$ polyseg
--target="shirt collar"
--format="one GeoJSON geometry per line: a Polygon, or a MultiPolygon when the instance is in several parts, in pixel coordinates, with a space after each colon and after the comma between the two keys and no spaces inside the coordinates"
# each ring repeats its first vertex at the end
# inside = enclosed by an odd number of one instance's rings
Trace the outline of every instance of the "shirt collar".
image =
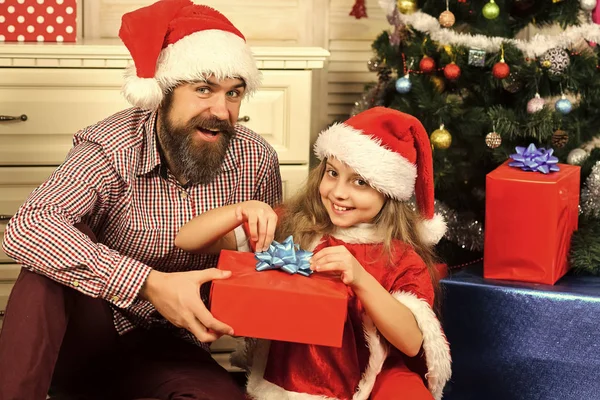
{"type": "Polygon", "coordinates": [[[159,165],[165,164],[163,163],[157,144],[157,132],[156,128],[157,116],[158,111],[154,111],[147,120],[140,128],[143,132],[144,142],[142,149],[141,160],[138,170],[138,175],[143,175],[155,169],[159,165]]]}

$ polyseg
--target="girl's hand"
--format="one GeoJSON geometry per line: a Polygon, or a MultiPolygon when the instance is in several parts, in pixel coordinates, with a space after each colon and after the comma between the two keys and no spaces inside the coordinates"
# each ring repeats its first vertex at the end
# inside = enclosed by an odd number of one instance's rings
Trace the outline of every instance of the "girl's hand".
{"type": "Polygon", "coordinates": [[[315,254],[310,261],[312,270],[319,272],[335,272],[340,273],[340,277],[343,283],[353,288],[360,286],[362,280],[367,273],[363,267],[349,251],[345,246],[332,246],[324,249],[315,254]]]}
{"type": "Polygon", "coordinates": [[[267,204],[259,201],[251,200],[239,204],[235,211],[237,219],[241,222],[248,222],[250,234],[250,241],[255,244],[255,252],[266,251],[273,240],[278,217],[271,207],[267,204]]]}

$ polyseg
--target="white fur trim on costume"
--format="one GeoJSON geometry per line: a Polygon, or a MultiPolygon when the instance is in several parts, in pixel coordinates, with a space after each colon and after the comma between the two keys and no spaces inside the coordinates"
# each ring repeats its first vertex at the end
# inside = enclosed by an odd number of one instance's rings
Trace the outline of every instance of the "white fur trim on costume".
{"type": "Polygon", "coordinates": [[[343,123],[336,123],[321,133],[314,145],[314,150],[317,157],[322,160],[327,157],[333,157],[351,167],[367,181],[372,187],[393,198],[400,200],[407,200],[413,195],[417,171],[417,167],[399,154],[399,153],[384,147],[379,139],[375,139],[370,136],[343,123]]]}
{"type": "Polygon", "coordinates": [[[443,332],[439,321],[428,303],[418,298],[414,294],[406,292],[395,292],[391,295],[410,310],[414,316],[423,336],[423,348],[425,353],[427,368],[426,378],[428,383],[428,388],[436,400],[441,399],[444,387],[451,375],[451,358],[449,345],[443,332]]]}
{"type": "Polygon", "coordinates": [[[364,223],[360,223],[348,228],[338,228],[331,233],[332,236],[349,244],[362,244],[379,243],[384,242],[385,237],[384,233],[380,230],[376,224],[364,223]]]}
{"type": "MultiPolygon", "coordinates": [[[[261,79],[261,73],[258,69],[250,48],[242,38],[230,32],[219,30],[205,30],[192,33],[163,49],[160,54],[157,63],[157,69],[154,78],[162,90],[161,96],[181,82],[202,80],[213,74],[218,81],[227,78],[242,78],[246,85],[245,95],[250,95],[256,91],[260,85],[261,79]]],[[[123,90],[125,97],[135,106],[146,109],[155,109],[160,105],[160,101],[156,102],[156,96],[146,99],[144,93],[135,93],[137,86],[125,83],[123,90]]],[[[128,68],[128,75],[132,74],[131,81],[136,80],[135,67],[132,63],[128,68]]]]}
{"type": "Polygon", "coordinates": [[[379,333],[371,319],[364,313],[363,321],[364,333],[366,342],[369,349],[369,360],[365,371],[358,385],[358,389],[354,395],[352,400],[367,400],[372,392],[377,376],[381,372],[385,359],[387,358],[388,352],[387,346],[381,340],[379,333]]]}
{"type": "Polygon", "coordinates": [[[437,244],[445,234],[447,227],[446,222],[441,214],[435,214],[432,219],[425,219],[421,221],[417,224],[417,233],[419,236],[426,244],[433,245],[437,244]]]}
{"type": "Polygon", "coordinates": [[[157,108],[163,97],[163,91],[157,81],[153,78],[140,78],[136,76],[135,68],[130,66],[125,71],[124,76],[125,80],[122,89],[122,93],[126,99],[131,105],[144,109],[152,110],[157,108]]]}

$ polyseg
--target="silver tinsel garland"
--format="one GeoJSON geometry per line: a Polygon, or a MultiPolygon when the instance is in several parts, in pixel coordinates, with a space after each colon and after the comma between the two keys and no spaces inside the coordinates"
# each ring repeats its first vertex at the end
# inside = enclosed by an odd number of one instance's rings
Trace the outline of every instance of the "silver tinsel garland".
{"type": "Polygon", "coordinates": [[[444,238],[456,244],[464,249],[472,251],[483,251],[484,239],[484,231],[481,222],[476,220],[470,216],[462,215],[453,210],[443,203],[435,200],[435,213],[442,215],[447,223],[447,229],[444,238]]]}
{"type": "MultiPolygon", "coordinates": [[[[484,239],[484,232],[482,223],[469,216],[463,215],[456,212],[440,201],[435,200],[435,214],[441,215],[447,223],[447,230],[444,236],[445,239],[459,246],[464,249],[471,251],[483,251],[484,239]]],[[[413,197],[410,202],[413,209],[416,209],[416,203],[413,197]]]]}
{"type": "Polygon", "coordinates": [[[590,174],[587,179],[581,192],[581,198],[580,205],[581,213],[590,217],[600,217],[600,161],[598,161],[592,169],[590,174]]]}

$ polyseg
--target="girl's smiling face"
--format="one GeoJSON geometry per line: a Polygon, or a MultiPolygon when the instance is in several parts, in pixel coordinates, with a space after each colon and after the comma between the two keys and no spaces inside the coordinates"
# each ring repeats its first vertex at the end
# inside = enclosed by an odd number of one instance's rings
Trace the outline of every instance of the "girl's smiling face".
{"type": "Polygon", "coordinates": [[[371,223],[382,208],[385,202],[385,196],[373,188],[359,175],[350,167],[334,158],[329,158],[319,188],[321,199],[333,224],[338,227],[347,228],[362,223],[371,223]]]}

